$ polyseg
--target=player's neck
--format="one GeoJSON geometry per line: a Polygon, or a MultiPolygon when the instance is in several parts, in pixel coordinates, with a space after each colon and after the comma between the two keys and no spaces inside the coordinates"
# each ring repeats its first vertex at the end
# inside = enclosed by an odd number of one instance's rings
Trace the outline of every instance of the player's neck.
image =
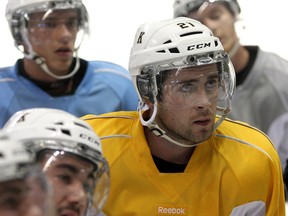
{"type": "Polygon", "coordinates": [[[189,161],[194,151],[195,147],[191,147],[191,148],[177,146],[176,144],[172,143],[165,139],[161,137],[157,137],[156,135],[147,128],[145,126],[145,133],[146,139],[150,149],[152,155],[175,164],[187,164],[189,161]]]}
{"type": "Polygon", "coordinates": [[[23,64],[24,62],[24,68],[27,75],[33,79],[36,80],[49,83],[52,82],[58,81],[57,79],[47,74],[40,66],[41,65],[36,64],[33,60],[24,58],[23,64]]]}
{"type": "Polygon", "coordinates": [[[240,47],[233,57],[232,58],[231,60],[232,62],[236,73],[241,71],[245,68],[249,61],[249,53],[247,49],[243,46],[240,46],[240,47]]]}

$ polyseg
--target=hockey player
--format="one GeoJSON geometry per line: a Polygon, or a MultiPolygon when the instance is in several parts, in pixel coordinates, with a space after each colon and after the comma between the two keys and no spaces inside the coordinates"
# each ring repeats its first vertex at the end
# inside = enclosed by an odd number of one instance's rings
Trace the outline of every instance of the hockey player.
{"type": "Polygon", "coordinates": [[[6,11],[6,16],[16,46],[24,55],[24,59],[19,59],[14,66],[0,69],[0,97],[1,101],[0,108],[0,129],[11,115],[20,110],[29,108],[42,107],[61,109],[69,112],[78,117],[89,113],[96,114],[119,110],[136,110],[138,101],[137,93],[136,93],[127,70],[117,65],[110,62],[100,61],[87,61],[78,57],[78,51],[82,41],[89,32],[88,14],[82,0],[8,0],[6,11]]]}
{"type": "Polygon", "coordinates": [[[238,33],[236,28],[241,12],[240,6],[236,0],[175,0],[174,7],[174,17],[184,16],[198,20],[212,30],[215,36],[219,38],[225,50],[229,55],[235,69],[236,75],[236,88],[232,103],[232,110],[228,117],[237,120],[244,121],[258,128],[266,133],[274,120],[288,110],[288,90],[286,82],[288,78],[288,61],[282,58],[276,54],[264,51],[257,45],[243,46],[239,41],[238,33]],[[266,111],[271,109],[271,113],[266,111]]]}
{"type": "Polygon", "coordinates": [[[43,171],[51,182],[54,189],[54,198],[56,211],[58,216],[66,215],[89,216],[102,215],[101,211],[102,207],[105,202],[109,192],[110,181],[108,164],[102,154],[101,144],[98,137],[87,123],[64,111],[60,110],[44,108],[34,108],[20,111],[14,114],[5,125],[3,129],[6,133],[13,135],[14,139],[22,142],[29,151],[36,156],[36,160],[41,166],[43,171]]]}
{"type": "Polygon", "coordinates": [[[55,216],[55,210],[53,207],[52,193],[51,188],[41,170],[33,160],[30,153],[25,149],[22,143],[16,141],[6,134],[0,131],[0,168],[1,172],[0,179],[0,216],[55,216]]]}
{"type": "Polygon", "coordinates": [[[141,99],[137,112],[116,112],[105,114],[99,116],[89,115],[83,117],[94,129],[101,139],[104,154],[109,163],[111,172],[111,192],[104,207],[104,212],[108,215],[183,215],[187,216],[202,215],[237,216],[241,215],[268,216],[285,216],[285,202],[281,168],[278,155],[271,141],[260,131],[243,123],[230,120],[225,118],[231,109],[230,105],[235,87],[235,73],[229,57],[223,48],[221,43],[206,26],[195,20],[183,17],[173,19],[143,24],[137,30],[129,61],[129,68],[134,84],[141,99]]]}

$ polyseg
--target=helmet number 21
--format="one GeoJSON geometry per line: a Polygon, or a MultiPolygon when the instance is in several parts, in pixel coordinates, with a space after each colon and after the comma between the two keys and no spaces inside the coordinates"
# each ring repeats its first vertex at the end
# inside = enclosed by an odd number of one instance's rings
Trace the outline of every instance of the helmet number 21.
{"type": "Polygon", "coordinates": [[[184,22],[186,23],[180,22],[182,23],[177,23],[178,26],[183,29],[191,27],[195,27],[195,25],[189,22],[184,22]]]}

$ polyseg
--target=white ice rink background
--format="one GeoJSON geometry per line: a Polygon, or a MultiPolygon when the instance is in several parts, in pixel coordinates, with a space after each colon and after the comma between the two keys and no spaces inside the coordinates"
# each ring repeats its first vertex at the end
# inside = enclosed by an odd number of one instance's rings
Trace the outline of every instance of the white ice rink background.
{"type": "MultiPolygon", "coordinates": [[[[127,68],[130,50],[136,30],[141,23],[148,21],[171,18],[173,13],[172,6],[174,0],[84,0],[90,13],[91,34],[89,39],[85,41],[80,50],[80,56],[89,60],[105,60],[115,62],[127,68]]],[[[266,50],[275,52],[288,59],[287,43],[288,37],[285,35],[288,18],[287,7],[288,9],[288,0],[277,0],[269,1],[255,0],[251,1],[243,0],[239,0],[242,10],[243,23],[244,29],[239,30],[241,41],[246,44],[257,44],[266,50]]],[[[13,64],[17,58],[22,56],[20,52],[15,48],[5,18],[5,8],[7,0],[0,0],[0,25],[1,29],[0,52],[0,67],[13,64]]]]}

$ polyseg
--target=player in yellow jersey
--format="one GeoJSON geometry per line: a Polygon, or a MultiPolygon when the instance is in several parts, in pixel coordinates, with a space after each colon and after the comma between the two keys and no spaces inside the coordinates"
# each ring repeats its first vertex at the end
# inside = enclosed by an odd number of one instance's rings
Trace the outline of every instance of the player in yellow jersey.
{"type": "Polygon", "coordinates": [[[229,57],[224,51],[221,43],[206,26],[195,20],[184,17],[143,24],[137,30],[129,62],[129,70],[140,98],[138,112],[115,112],[98,116],[88,115],[83,117],[94,129],[101,138],[104,155],[109,162],[111,173],[111,192],[103,210],[107,215],[120,216],[136,215],[147,216],[157,215],[210,216],[240,216],[244,215],[255,216],[285,216],[285,208],[284,189],[279,158],[271,142],[264,133],[246,124],[225,119],[230,110],[230,106],[235,86],[235,73],[229,57]]]}

